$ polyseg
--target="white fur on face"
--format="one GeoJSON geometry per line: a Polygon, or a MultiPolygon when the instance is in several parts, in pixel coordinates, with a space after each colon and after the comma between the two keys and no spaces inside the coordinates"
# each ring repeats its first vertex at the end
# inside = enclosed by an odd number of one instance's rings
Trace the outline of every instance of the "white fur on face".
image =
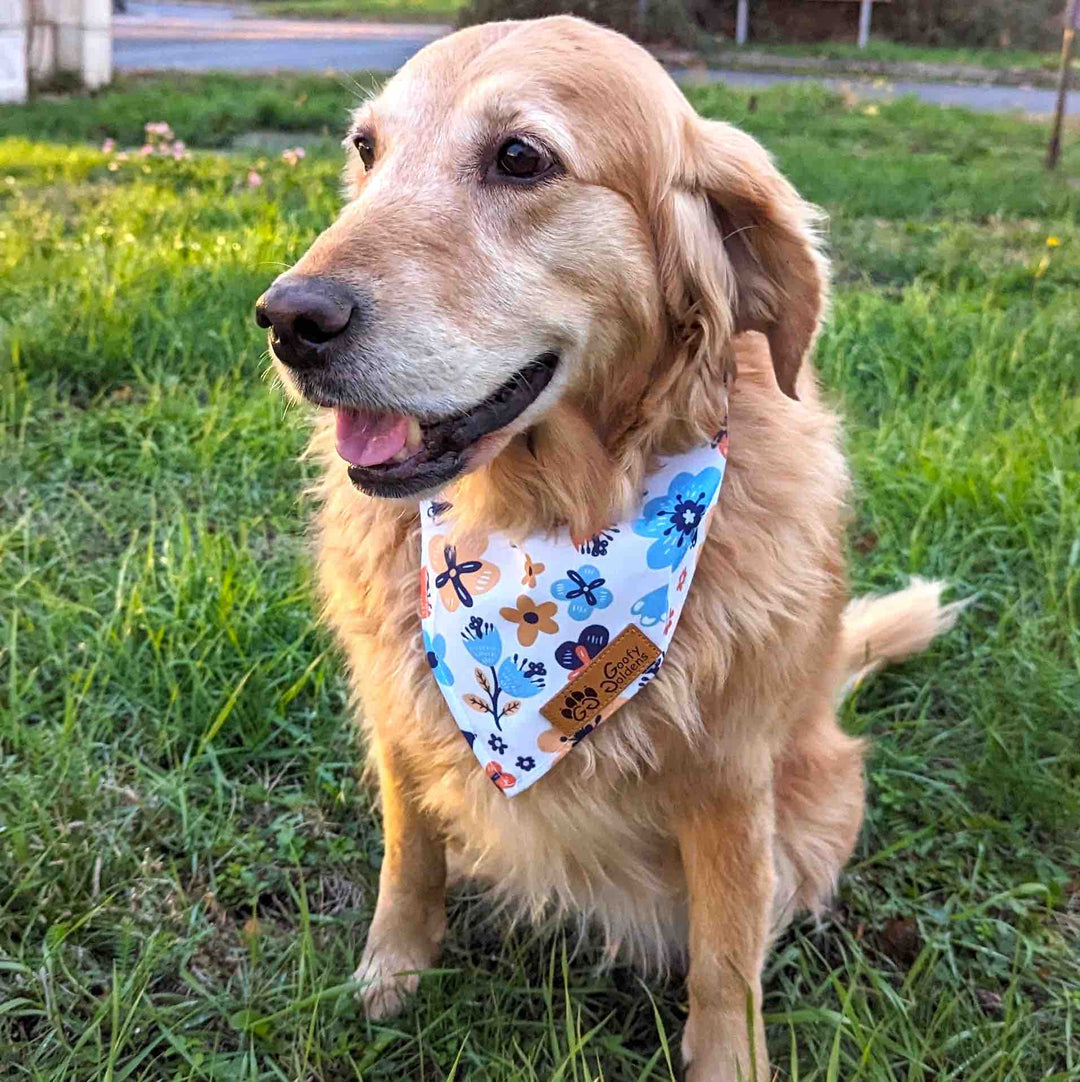
{"type": "Polygon", "coordinates": [[[627,320],[628,298],[657,295],[656,272],[647,233],[627,200],[611,190],[576,178],[572,169],[537,187],[490,184],[482,174],[499,144],[520,133],[548,145],[561,161],[577,158],[568,121],[535,102],[515,104],[505,86],[481,83],[436,110],[421,71],[414,76],[407,66],[388,86],[382,97],[358,110],[356,124],[375,133],[377,160],[368,174],[354,158],[348,180],[348,203],[293,271],[342,278],[371,300],[370,314],[353,356],[345,360],[341,377],[357,399],[398,412],[437,418],[470,410],[542,354],[557,353],[561,362],[552,383],[512,426],[515,431],[530,425],[571,387],[584,387],[627,343],[636,320],[627,320]]]}

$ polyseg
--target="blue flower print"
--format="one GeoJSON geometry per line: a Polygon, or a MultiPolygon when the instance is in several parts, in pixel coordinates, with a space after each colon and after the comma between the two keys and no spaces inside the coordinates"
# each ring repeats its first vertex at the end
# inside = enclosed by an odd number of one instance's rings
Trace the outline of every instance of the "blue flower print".
{"type": "Polygon", "coordinates": [[[491,667],[497,664],[501,655],[501,639],[498,631],[491,623],[485,622],[478,616],[473,616],[469,621],[466,627],[461,633],[464,644],[469,653],[479,664],[491,667]]]}
{"type": "Polygon", "coordinates": [[[500,688],[513,696],[524,698],[535,696],[545,685],[546,666],[542,663],[529,662],[516,654],[504,659],[498,670],[498,680],[500,688]]]}
{"type": "Polygon", "coordinates": [[[438,634],[432,639],[426,630],[422,632],[424,650],[427,662],[432,670],[437,682],[445,686],[451,686],[454,682],[454,675],[445,662],[446,644],[443,635],[438,634]]]}
{"type": "Polygon", "coordinates": [[[657,538],[647,552],[647,564],[651,569],[678,568],[687,552],[697,544],[699,528],[710,503],[720,484],[723,475],[717,468],[708,467],[695,476],[689,473],[680,473],[671,481],[667,494],[648,501],[642,509],[642,516],[633,523],[633,531],[641,536],[657,538]]]}
{"type": "Polygon", "coordinates": [[[652,627],[659,623],[668,616],[668,586],[666,584],[637,599],[631,607],[631,613],[639,618],[643,627],[652,627]]]}
{"type": "Polygon", "coordinates": [[[497,754],[501,754],[505,752],[507,748],[506,742],[499,735],[493,734],[489,737],[488,744],[492,751],[497,754]]]}
{"type": "Polygon", "coordinates": [[[551,587],[551,593],[556,599],[570,601],[567,610],[571,618],[579,621],[587,619],[595,609],[603,609],[610,605],[614,596],[604,585],[606,580],[594,565],[583,565],[577,570],[567,570],[567,578],[557,580],[551,587]]]}
{"type": "Polygon", "coordinates": [[[593,557],[602,557],[608,554],[609,546],[614,539],[614,535],[620,532],[618,526],[609,526],[588,538],[578,545],[578,551],[583,555],[593,557]]]}
{"type": "Polygon", "coordinates": [[[516,760],[515,765],[517,769],[526,772],[533,770],[535,766],[535,759],[531,756],[519,756],[516,760]]]}

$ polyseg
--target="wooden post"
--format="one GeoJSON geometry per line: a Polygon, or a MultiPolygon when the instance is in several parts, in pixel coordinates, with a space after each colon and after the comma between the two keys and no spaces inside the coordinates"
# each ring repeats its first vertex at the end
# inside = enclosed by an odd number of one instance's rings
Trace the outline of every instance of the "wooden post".
{"type": "Polygon", "coordinates": [[[1059,159],[1063,126],[1073,50],[1076,33],[1080,26],[1080,0],[1069,0],[1065,19],[1055,113],[1051,136],[1046,157],[1046,168],[1051,170],[1055,168],[1059,159]]]}
{"type": "Polygon", "coordinates": [[[736,45],[741,46],[746,43],[748,32],[748,0],[738,0],[736,22],[736,45]]]}
{"type": "Polygon", "coordinates": [[[858,35],[858,48],[864,49],[868,46],[870,30],[873,0],[860,0],[860,5],[858,35]]]}

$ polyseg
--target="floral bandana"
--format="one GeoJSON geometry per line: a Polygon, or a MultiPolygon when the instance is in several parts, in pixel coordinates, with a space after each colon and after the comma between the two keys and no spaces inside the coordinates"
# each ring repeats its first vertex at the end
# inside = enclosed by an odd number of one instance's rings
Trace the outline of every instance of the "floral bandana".
{"type": "Polygon", "coordinates": [[[726,423],[710,444],[667,459],[648,479],[641,505],[631,517],[586,539],[572,539],[565,530],[516,544],[500,535],[450,540],[451,504],[435,500],[421,502],[422,542],[420,592],[423,650],[454,719],[491,781],[508,797],[524,791],[657,675],[681,614],[724,475],[727,450],[726,423]]]}

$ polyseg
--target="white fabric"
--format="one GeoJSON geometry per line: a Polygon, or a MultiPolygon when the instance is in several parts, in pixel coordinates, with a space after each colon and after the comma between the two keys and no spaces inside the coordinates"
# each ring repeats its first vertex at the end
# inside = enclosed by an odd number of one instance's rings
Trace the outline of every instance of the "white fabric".
{"type": "Polygon", "coordinates": [[[422,538],[420,608],[426,657],[457,725],[490,778],[509,797],[533,785],[584,737],[656,676],[682,611],[723,478],[727,447],[726,426],[712,443],[666,460],[650,478],[636,514],[580,543],[563,531],[552,537],[534,537],[519,546],[498,534],[451,543],[454,507],[438,500],[421,503],[422,538]],[[569,736],[555,727],[539,712],[593,658],[630,625],[636,626],[661,651],[659,658],[595,718],[569,736]]]}

